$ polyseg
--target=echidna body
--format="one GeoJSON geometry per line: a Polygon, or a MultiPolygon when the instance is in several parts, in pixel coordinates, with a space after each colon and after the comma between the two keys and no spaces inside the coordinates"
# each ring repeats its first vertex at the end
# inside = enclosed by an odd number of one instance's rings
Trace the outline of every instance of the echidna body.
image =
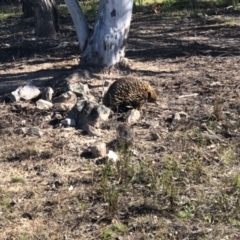
{"type": "Polygon", "coordinates": [[[112,109],[114,111],[124,112],[132,108],[139,109],[141,109],[144,103],[147,102],[156,102],[157,96],[155,90],[151,87],[149,83],[142,80],[137,79],[133,78],[129,78],[125,79],[121,79],[117,80],[111,85],[106,93],[103,98],[103,104],[108,107],[112,109]]]}

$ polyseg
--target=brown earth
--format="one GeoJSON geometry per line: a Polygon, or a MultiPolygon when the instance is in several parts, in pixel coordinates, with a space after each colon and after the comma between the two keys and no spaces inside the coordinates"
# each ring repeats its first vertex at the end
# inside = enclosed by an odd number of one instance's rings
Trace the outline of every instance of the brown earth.
{"type": "MultiPolygon", "coordinates": [[[[0,225],[1,239],[171,239],[240,239],[240,170],[239,166],[240,154],[239,148],[240,132],[240,90],[239,86],[240,70],[240,12],[224,9],[204,14],[150,14],[138,13],[133,15],[128,49],[126,55],[129,60],[129,66],[107,73],[93,73],[92,77],[85,81],[96,99],[101,99],[102,89],[105,80],[112,80],[127,76],[132,76],[148,80],[159,94],[157,104],[147,104],[143,111],[141,120],[132,127],[135,133],[135,141],[131,151],[114,146],[115,131],[118,124],[114,117],[101,129],[102,137],[91,137],[73,128],[65,128],[57,124],[57,117],[50,111],[35,110],[33,102],[24,108],[8,103],[0,103],[0,225]],[[115,165],[104,160],[93,159],[89,153],[89,148],[94,142],[106,142],[109,150],[114,150],[119,155],[120,161],[115,165]],[[42,134],[36,134],[34,128],[40,130],[42,134]]],[[[78,67],[79,59],[77,39],[70,18],[60,18],[61,34],[57,40],[36,39],[33,33],[33,19],[24,19],[17,17],[0,22],[0,93],[4,94],[32,79],[37,86],[52,86],[57,82],[61,82],[78,67]]]]}

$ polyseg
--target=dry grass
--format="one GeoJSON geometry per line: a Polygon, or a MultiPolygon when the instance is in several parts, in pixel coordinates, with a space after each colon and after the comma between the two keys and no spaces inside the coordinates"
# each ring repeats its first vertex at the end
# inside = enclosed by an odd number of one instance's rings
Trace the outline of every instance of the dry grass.
{"type": "MultiPolygon", "coordinates": [[[[105,123],[110,127],[102,130],[102,137],[90,137],[73,128],[54,127],[47,123],[49,118],[53,118],[52,112],[18,108],[14,105],[0,103],[0,225],[1,239],[7,240],[68,239],[162,239],[168,240],[197,239],[240,239],[240,163],[239,78],[240,74],[239,65],[240,61],[238,36],[240,31],[238,26],[225,25],[223,15],[221,25],[213,16],[206,19],[191,17],[160,20],[159,16],[147,16],[148,22],[142,19],[147,15],[134,15],[129,43],[130,68],[110,75],[104,74],[95,74],[99,77],[88,81],[91,91],[97,99],[101,96],[102,86],[105,80],[131,75],[149,80],[160,96],[157,105],[148,104],[139,122],[133,126],[136,139],[131,149],[111,145],[116,137],[116,122],[105,123]],[[108,143],[109,149],[113,149],[119,154],[119,161],[116,165],[107,161],[96,161],[85,154],[91,144],[100,141],[108,143]],[[31,127],[39,127],[44,134],[41,138],[30,134],[31,127]],[[158,133],[159,139],[153,141],[151,133],[158,133]]],[[[10,61],[7,50],[0,57],[0,72],[3,85],[13,78],[22,83],[24,76],[31,77],[35,74],[41,80],[51,77],[51,71],[58,72],[56,57],[75,54],[76,46],[71,46],[56,53],[51,44],[42,49],[34,48],[42,62],[35,64],[36,58],[32,59],[32,53],[23,43],[15,62],[10,61]],[[51,56],[47,58],[44,48],[51,52],[51,56]],[[21,56],[21,50],[28,56],[29,60],[21,56]],[[30,65],[34,65],[31,74],[28,70],[30,65]],[[47,64],[42,70],[43,62],[47,64]],[[6,57],[9,63],[5,63],[6,57]]],[[[72,31],[64,30],[65,37],[74,41],[72,31]]],[[[76,67],[76,61],[68,61],[69,67],[76,67]]],[[[5,35],[3,30],[3,40],[9,41],[12,37],[5,35]]],[[[63,68],[64,58],[59,59],[59,68],[63,68]]],[[[233,17],[237,23],[240,17],[227,15],[227,19],[233,17]]]]}

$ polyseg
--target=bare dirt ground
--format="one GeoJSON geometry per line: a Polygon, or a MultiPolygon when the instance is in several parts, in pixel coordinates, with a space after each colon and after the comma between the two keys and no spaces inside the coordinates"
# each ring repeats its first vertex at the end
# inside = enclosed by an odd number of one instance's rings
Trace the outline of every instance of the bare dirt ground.
{"type": "MultiPolygon", "coordinates": [[[[117,124],[113,119],[106,123],[105,128],[101,129],[102,137],[90,137],[79,130],[50,125],[48,120],[54,117],[51,111],[37,111],[34,107],[20,108],[10,103],[0,103],[0,225],[1,239],[121,239],[212,239],[221,240],[240,239],[240,147],[239,143],[240,137],[240,67],[240,15],[237,11],[221,9],[203,14],[169,14],[159,15],[139,13],[133,15],[128,49],[126,55],[130,60],[130,66],[111,73],[94,73],[94,77],[87,81],[91,92],[97,99],[101,98],[102,86],[106,79],[111,80],[129,75],[148,80],[159,94],[157,105],[148,104],[143,111],[141,120],[132,126],[135,133],[135,141],[131,151],[112,147],[117,124]],[[110,162],[97,161],[88,154],[89,148],[93,142],[106,142],[109,149],[117,152],[121,161],[116,165],[110,162]],[[39,128],[42,133],[41,137],[34,134],[33,128],[39,128]],[[156,139],[155,132],[160,139],[156,139]]],[[[32,79],[37,86],[49,86],[64,79],[78,67],[79,55],[76,35],[70,18],[61,18],[61,34],[57,40],[37,40],[32,31],[34,19],[24,19],[17,17],[0,22],[0,91],[2,95],[32,79]],[[64,47],[59,47],[59,43],[64,43],[64,47]]]]}

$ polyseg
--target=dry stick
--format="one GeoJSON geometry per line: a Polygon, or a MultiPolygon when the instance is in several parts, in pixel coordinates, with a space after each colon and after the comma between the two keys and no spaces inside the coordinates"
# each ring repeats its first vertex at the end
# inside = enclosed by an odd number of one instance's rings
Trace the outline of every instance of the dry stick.
{"type": "Polygon", "coordinates": [[[198,96],[198,93],[194,93],[193,94],[183,95],[177,97],[179,98],[177,99],[190,97],[194,97],[198,96]]]}

